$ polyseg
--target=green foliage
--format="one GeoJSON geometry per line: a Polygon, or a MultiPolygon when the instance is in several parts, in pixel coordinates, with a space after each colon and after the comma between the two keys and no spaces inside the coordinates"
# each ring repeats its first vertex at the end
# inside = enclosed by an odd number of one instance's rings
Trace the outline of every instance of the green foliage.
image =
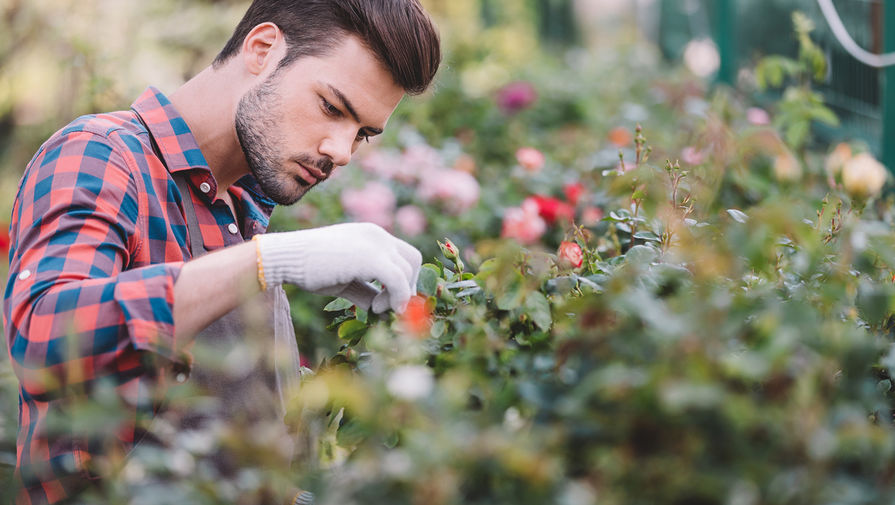
{"type": "Polygon", "coordinates": [[[786,142],[794,149],[801,149],[809,139],[812,122],[816,121],[834,126],[839,124],[838,118],[824,103],[822,95],[811,90],[811,80],[821,82],[826,78],[827,64],[823,50],[812,41],[810,34],[814,29],[813,21],[799,11],[793,13],[793,23],[799,47],[798,58],[794,59],[778,56],[769,56],[761,60],[755,70],[756,81],[760,89],[764,90],[769,87],[780,87],[790,78],[795,83],[786,87],[779,105],[779,113],[775,119],[775,125],[783,131],[786,142]]]}

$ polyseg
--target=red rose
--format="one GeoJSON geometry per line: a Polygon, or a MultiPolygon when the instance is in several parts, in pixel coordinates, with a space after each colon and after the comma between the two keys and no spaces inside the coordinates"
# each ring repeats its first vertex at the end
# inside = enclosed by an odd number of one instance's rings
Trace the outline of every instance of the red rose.
{"type": "Polygon", "coordinates": [[[583,253],[579,245],[573,242],[563,241],[560,245],[557,253],[559,265],[564,267],[579,268],[583,265],[583,253]]]}
{"type": "Polygon", "coordinates": [[[403,326],[409,333],[418,338],[425,338],[429,332],[433,318],[433,308],[426,297],[418,295],[414,295],[410,299],[405,310],[400,317],[403,326]]]}
{"type": "Polygon", "coordinates": [[[8,233],[9,225],[5,223],[0,223],[0,252],[4,257],[8,254],[10,246],[10,238],[8,233]]]}
{"type": "Polygon", "coordinates": [[[571,206],[576,206],[581,196],[585,193],[585,189],[583,184],[579,182],[574,183],[569,183],[564,185],[563,189],[566,199],[571,206]]]}
{"type": "Polygon", "coordinates": [[[574,217],[574,209],[572,205],[555,198],[538,195],[530,197],[537,205],[539,215],[549,224],[553,224],[559,219],[571,222],[574,217]]]}

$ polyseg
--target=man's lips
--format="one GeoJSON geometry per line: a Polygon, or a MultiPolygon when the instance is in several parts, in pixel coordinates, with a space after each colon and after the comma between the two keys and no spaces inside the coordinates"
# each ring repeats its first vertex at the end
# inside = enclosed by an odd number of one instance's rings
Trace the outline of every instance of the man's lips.
{"type": "Polygon", "coordinates": [[[309,167],[302,163],[297,163],[301,169],[299,172],[299,177],[310,185],[313,185],[327,177],[318,169],[309,167]]]}

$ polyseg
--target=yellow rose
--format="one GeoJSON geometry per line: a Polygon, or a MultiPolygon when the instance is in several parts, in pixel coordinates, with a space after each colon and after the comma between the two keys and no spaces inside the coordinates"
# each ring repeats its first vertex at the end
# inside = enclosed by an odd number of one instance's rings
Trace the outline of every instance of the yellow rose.
{"type": "Polygon", "coordinates": [[[802,168],[796,157],[787,151],[777,155],[774,159],[773,166],[774,174],[777,180],[781,182],[794,182],[800,180],[802,173],[802,168]]]}
{"type": "Polygon", "coordinates": [[[872,156],[866,153],[860,153],[849,160],[843,165],[842,172],[842,179],[845,190],[854,198],[870,198],[879,194],[887,178],[887,172],[885,167],[872,156]]]}
{"type": "Polygon", "coordinates": [[[827,157],[825,161],[825,169],[826,173],[831,180],[834,180],[841,172],[844,165],[851,159],[853,154],[850,145],[846,143],[839,143],[827,157]]]}

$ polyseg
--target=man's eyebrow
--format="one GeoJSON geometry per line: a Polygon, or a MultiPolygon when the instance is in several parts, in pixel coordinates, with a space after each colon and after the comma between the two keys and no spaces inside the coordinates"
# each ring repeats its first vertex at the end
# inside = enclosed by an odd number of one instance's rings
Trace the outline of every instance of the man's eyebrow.
{"type": "MultiPolygon", "coordinates": [[[[338,89],[331,85],[326,85],[329,89],[341,103],[341,104],[358,123],[362,123],[349,100],[338,89]]],[[[377,135],[382,133],[383,129],[368,126],[363,128],[369,131],[373,135],[377,135]]]]}

